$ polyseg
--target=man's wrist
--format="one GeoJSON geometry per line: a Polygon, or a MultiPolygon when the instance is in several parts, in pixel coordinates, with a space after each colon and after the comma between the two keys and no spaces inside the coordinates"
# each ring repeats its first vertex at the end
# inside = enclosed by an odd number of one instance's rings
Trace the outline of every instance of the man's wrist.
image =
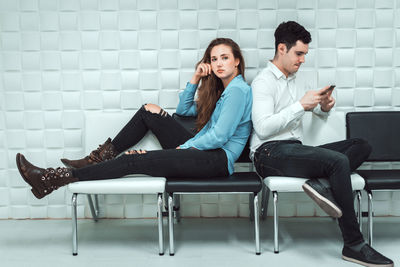
{"type": "Polygon", "coordinates": [[[321,105],[320,104],[321,111],[325,112],[329,112],[330,110],[331,109],[327,109],[325,108],[321,105]]]}

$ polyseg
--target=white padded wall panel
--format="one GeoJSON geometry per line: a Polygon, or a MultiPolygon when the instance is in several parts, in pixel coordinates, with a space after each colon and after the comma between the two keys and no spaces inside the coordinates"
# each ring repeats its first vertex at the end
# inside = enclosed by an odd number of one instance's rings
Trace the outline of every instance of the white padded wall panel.
{"type": "Polygon", "coordinates": [[[43,112],[41,111],[27,111],[25,112],[24,113],[24,129],[29,130],[33,130],[44,129],[44,123],[43,112]]]}
{"type": "Polygon", "coordinates": [[[41,32],[40,35],[40,44],[42,51],[53,50],[58,50],[59,37],[59,33],[57,32],[41,32]]]}
{"type": "MultiPolygon", "coordinates": [[[[346,111],[400,109],[400,13],[398,0],[274,0],[270,1],[252,0],[158,0],[142,1],[120,0],[73,0],[69,1],[33,0],[8,1],[0,0],[0,193],[0,218],[70,217],[69,196],[63,189],[45,200],[35,200],[18,174],[15,164],[15,153],[24,152],[36,165],[47,166],[60,165],[59,158],[63,156],[77,158],[84,155],[82,137],[85,131],[84,117],[86,113],[109,111],[124,111],[133,113],[145,103],[157,103],[172,113],[178,102],[178,93],[192,77],[195,63],[200,60],[209,41],[217,36],[232,38],[241,45],[246,62],[246,77],[249,83],[274,55],[274,29],[282,20],[297,20],[311,32],[313,41],[297,79],[308,89],[319,88],[329,84],[337,84],[334,94],[337,100],[337,109],[346,111]]],[[[248,216],[248,197],[216,196],[205,199],[184,197],[182,211],[185,216],[248,216]]],[[[117,201],[105,199],[104,216],[129,217],[154,217],[155,198],[146,203],[147,196],[125,197],[117,201]]],[[[313,203],[299,195],[285,199],[283,213],[289,216],[302,215],[314,215],[313,203]]],[[[382,195],[381,214],[396,214],[394,195],[382,195]],[[392,203],[388,209],[383,206],[392,203]]],[[[78,209],[79,216],[91,216],[81,204],[78,209]]],[[[248,166],[238,165],[236,169],[247,170],[248,166]]],[[[324,215],[317,208],[315,216],[324,215]]]]}
{"type": "Polygon", "coordinates": [[[22,76],[23,90],[26,91],[41,91],[43,87],[42,80],[42,78],[40,72],[23,72],[22,76]]]}
{"type": "Polygon", "coordinates": [[[160,36],[160,40],[161,44],[160,48],[163,49],[178,49],[179,45],[178,36],[179,36],[178,31],[175,31],[169,30],[167,31],[161,31],[160,36]]]}
{"type": "Polygon", "coordinates": [[[82,11],[80,14],[80,29],[83,30],[99,30],[100,28],[100,15],[98,12],[92,11],[82,11]]]}
{"type": "MultiPolygon", "coordinates": [[[[36,148],[42,148],[44,145],[44,136],[43,131],[27,131],[26,134],[26,145],[27,149],[36,148]]],[[[19,178],[18,180],[20,180],[19,178]]]]}
{"type": "Polygon", "coordinates": [[[76,12],[61,12],[59,18],[60,30],[77,30],[78,28],[78,16],[76,12]]]}
{"type": "Polygon", "coordinates": [[[100,78],[100,89],[104,91],[111,90],[120,90],[121,88],[121,79],[120,72],[112,70],[105,70],[101,73],[100,78]]]}
{"type": "Polygon", "coordinates": [[[139,29],[142,30],[156,29],[157,25],[157,13],[153,11],[141,11],[143,12],[139,12],[139,29]]]}

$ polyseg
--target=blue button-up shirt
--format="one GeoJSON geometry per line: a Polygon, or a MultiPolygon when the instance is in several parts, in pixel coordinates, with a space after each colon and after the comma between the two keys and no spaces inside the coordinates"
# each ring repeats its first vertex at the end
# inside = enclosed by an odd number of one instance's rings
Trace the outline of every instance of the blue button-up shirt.
{"type": "MultiPolygon", "coordinates": [[[[252,128],[251,118],[252,102],[252,92],[250,86],[246,83],[241,75],[238,75],[230,82],[221,95],[219,99],[208,123],[193,137],[180,146],[182,150],[192,147],[201,150],[208,150],[222,148],[225,152],[227,156],[229,173],[232,174],[234,170],[234,163],[239,157],[246,143],[252,128]]],[[[185,90],[180,93],[180,101],[176,111],[177,114],[185,116],[197,116],[197,107],[194,98],[197,87],[197,85],[188,83],[185,90]]]]}

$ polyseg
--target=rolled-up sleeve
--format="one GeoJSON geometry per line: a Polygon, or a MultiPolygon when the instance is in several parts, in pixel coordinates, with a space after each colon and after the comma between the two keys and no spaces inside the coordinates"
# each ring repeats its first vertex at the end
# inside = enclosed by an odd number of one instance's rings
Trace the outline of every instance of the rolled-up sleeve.
{"type": "Polygon", "coordinates": [[[192,84],[188,82],[185,89],[179,94],[179,103],[176,109],[176,113],[179,115],[184,116],[196,116],[197,114],[197,107],[196,103],[194,99],[196,91],[196,90],[198,86],[197,84],[192,84]]]}

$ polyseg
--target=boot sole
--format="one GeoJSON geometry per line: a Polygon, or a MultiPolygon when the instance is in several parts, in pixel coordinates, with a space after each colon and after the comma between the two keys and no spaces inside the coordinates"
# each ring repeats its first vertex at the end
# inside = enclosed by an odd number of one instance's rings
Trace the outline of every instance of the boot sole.
{"type": "Polygon", "coordinates": [[[327,214],[334,218],[338,218],[342,217],[342,212],[340,208],[339,208],[333,203],[331,201],[320,194],[310,186],[307,184],[303,184],[302,187],[305,193],[317,203],[319,207],[324,210],[327,214]]]}
{"type": "Polygon", "coordinates": [[[393,264],[378,264],[368,263],[358,260],[357,260],[353,258],[347,257],[343,255],[342,254],[342,258],[347,261],[355,263],[368,267],[392,267],[395,265],[393,264]]]}
{"type": "Polygon", "coordinates": [[[20,163],[21,154],[19,153],[17,153],[16,158],[17,167],[21,176],[24,180],[25,182],[31,186],[31,191],[34,195],[36,198],[40,199],[44,197],[44,195],[40,194],[38,190],[36,189],[34,185],[30,184],[32,183],[27,179],[23,173],[21,168],[20,163]]]}

